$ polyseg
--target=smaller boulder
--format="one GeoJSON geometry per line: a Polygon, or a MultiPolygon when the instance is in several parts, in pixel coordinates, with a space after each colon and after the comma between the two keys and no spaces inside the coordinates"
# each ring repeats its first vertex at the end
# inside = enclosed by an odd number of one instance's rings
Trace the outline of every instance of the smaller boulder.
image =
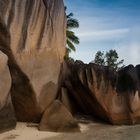
{"type": "Polygon", "coordinates": [[[46,110],[43,115],[43,116],[39,125],[39,130],[41,131],[45,131],[62,132],[80,132],[80,127],[79,129],[78,123],[73,117],[69,111],[67,109],[59,100],[55,100],[46,110]]]}

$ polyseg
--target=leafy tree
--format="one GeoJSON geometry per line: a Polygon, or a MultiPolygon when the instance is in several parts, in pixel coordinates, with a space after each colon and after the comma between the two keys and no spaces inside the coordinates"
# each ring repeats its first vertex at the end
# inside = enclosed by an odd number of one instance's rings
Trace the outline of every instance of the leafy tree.
{"type": "MultiPolygon", "coordinates": [[[[122,67],[122,66],[121,67],[118,67],[123,64],[124,60],[118,61],[119,58],[118,53],[116,52],[116,50],[110,50],[109,52],[107,52],[105,57],[106,57],[106,65],[108,66],[115,69],[115,70],[117,70],[122,67]]],[[[123,66],[124,66],[124,65],[123,66]]]]}
{"type": "Polygon", "coordinates": [[[104,54],[104,52],[98,51],[95,56],[94,63],[95,63],[99,65],[105,65],[104,54]]]}
{"type": "Polygon", "coordinates": [[[119,61],[118,62],[119,57],[117,52],[115,51],[117,50],[110,50],[104,54],[104,52],[98,51],[95,56],[94,63],[99,65],[106,66],[110,66],[108,67],[115,69],[113,70],[118,70],[122,68],[123,67],[125,66],[123,64],[124,60],[123,59],[119,61]]]}
{"type": "MultiPolygon", "coordinates": [[[[75,45],[78,45],[80,43],[79,40],[79,39],[72,30],[72,29],[77,28],[79,27],[79,23],[77,19],[73,18],[74,14],[72,13],[68,13],[70,14],[66,15],[67,21],[67,28],[66,33],[67,41],[66,39],[67,43],[65,57],[65,59],[69,59],[70,58],[69,55],[71,51],[76,51],[75,45]]],[[[68,7],[65,7],[65,12],[67,8],[68,7]]]]}

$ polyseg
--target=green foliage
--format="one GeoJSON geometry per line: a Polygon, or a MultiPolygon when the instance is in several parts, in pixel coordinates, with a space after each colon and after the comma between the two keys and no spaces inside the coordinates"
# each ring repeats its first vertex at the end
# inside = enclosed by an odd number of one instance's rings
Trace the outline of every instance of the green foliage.
{"type": "Polygon", "coordinates": [[[66,47],[66,51],[65,54],[64,59],[67,60],[70,58],[69,55],[69,54],[71,51],[71,49],[67,48],[66,47]]]}
{"type": "MultiPolygon", "coordinates": [[[[78,20],[73,18],[74,14],[72,13],[68,13],[70,14],[66,15],[67,21],[67,26],[66,35],[67,39],[66,42],[67,40],[66,44],[67,43],[65,56],[64,59],[70,59],[68,58],[73,59],[69,57],[69,53],[72,51],[76,51],[75,45],[77,45],[81,42],[79,42],[79,38],[77,37],[73,31],[71,31],[72,29],[80,27],[79,26],[79,24],[78,20]]],[[[67,8],[68,7],[65,7],[65,12],[67,8]]]]}
{"type": "Polygon", "coordinates": [[[108,66],[113,69],[116,70],[118,70],[122,68],[123,67],[125,66],[123,64],[124,60],[122,60],[118,61],[119,57],[117,52],[115,51],[117,50],[110,50],[104,54],[104,52],[98,51],[95,56],[94,63],[100,65],[104,66],[108,66]]]}
{"type": "Polygon", "coordinates": [[[94,63],[95,63],[99,65],[105,65],[104,54],[104,52],[98,51],[95,56],[94,63]]]}

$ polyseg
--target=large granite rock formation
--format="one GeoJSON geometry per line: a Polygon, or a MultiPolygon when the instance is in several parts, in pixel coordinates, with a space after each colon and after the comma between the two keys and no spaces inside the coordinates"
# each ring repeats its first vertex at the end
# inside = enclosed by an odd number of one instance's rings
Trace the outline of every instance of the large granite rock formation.
{"type": "Polygon", "coordinates": [[[107,67],[103,67],[93,64],[84,64],[80,61],[76,61],[75,63],[67,62],[61,66],[65,52],[66,30],[66,22],[64,10],[63,0],[0,0],[0,51],[0,65],[1,63],[0,72],[0,130],[8,129],[15,126],[14,109],[18,121],[41,122],[39,126],[39,130],[64,131],[75,131],[79,130],[77,123],[72,115],[74,115],[78,113],[95,117],[105,120],[113,124],[133,124],[140,123],[140,67],[139,65],[135,67],[131,65],[126,67],[118,72],[113,71],[107,67]],[[10,73],[9,72],[8,67],[9,65],[10,73]],[[8,65],[7,67],[7,59],[8,61],[8,65]]]}
{"type": "MultiPolygon", "coordinates": [[[[5,27],[9,34],[9,38],[4,42],[0,49],[3,52],[8,55],[9,59],[9,66],[12,78],[12,84],[11,93],[17,119],[20,121],[32,121],[36,122],[40,120],[41,114],[44,112],[45,108],[40,105],[41,101],[39,101],[41,95],[44,88],[50,81],[57,86],[58,82],[59,75],[61,63],[63,62],[63,58],[65,53],[65,34],[66,22],[64,10],[63,0],[0,0],[0,21],[4,23],[5,27]],[[10,44],[7,43],[10,41],[10,44]]],[[[5,30],[1,30],[1,34],[5,34],[5,30]]]]}
{"type": "Polygon", "coordinates": [[[109,122],[113,124],[133,124],[140,123],[140,96],[139,98],[140,92],[140,67],[139,65],[135,67],[131,65],[126,67],[118,72],[116,72],[112,70],[107,67],[104,67],[93,64],[84,64],[78,61],[74,63],[68,62],[63,64],[63,71],[61,74],[61,82],[62,80],[61,86],[59,92],[59,96],[63,96],[62,95],[61,89],[64,88],[66,89],[68,93],[68,97],[70,101],[72,109],[71,112],[73,114],[79,113],[81,114],[93,116],[109,122]]]}

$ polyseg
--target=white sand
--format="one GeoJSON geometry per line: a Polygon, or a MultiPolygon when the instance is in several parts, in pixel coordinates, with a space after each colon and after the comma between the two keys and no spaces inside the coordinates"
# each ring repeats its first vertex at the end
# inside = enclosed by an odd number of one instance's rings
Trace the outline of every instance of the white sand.
{"type": "MultiPolygon", "coordinates": [[[[0,135],[0,140],[40,140],[49,138],[58,136],[62,134],[62,133],[47,132],[39,131],[37,128],[37,124],[25,123],[18,122],[16,128],[10,131],[5,132],[1,134],[0,135]]],[[[79,124],[82,132],[86,131],[88,130],[88,126],[83,124],[79,124]]]]}
{"type": "Polygon", "coordinates": [[[0,140],[140,140],[140,125],[124,126],[125,125],[119,126],[115,126],[104,124],[98,123],[80,124],[80,127],[82,132],[80,133],[62,133],[44,132],[38,131],[37,126],[34,125],[36,124],[18,123],[16,129],[0,134],[0,140]]]}
{"type": "Polygon", "coordinates": [[[38,131],[37,126],[36,128],[35,124],[19,123],[18,121],[16,128],[13,130],[0,134],[0,140],[42,140],[40,139],[48,138],[59,135],[59,133],[47,132],[38,131]],[[33,125],[35,126],[32,126],[33,125]]]}

